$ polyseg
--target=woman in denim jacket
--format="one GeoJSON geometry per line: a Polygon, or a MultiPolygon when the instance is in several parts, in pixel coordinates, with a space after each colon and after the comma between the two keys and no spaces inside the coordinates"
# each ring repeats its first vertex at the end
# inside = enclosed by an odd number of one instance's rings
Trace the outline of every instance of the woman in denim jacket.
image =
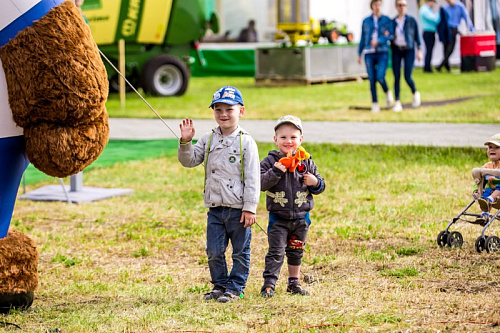
{"type": "Polygon", "coordinates": [[[412,107],[416,108],[420,106],[420,94],[417,90],[414,82],[412,78],[412,72],[414,67],[415,55],[415,45],[417,48],[417,58],[420,62],[422,58],[421,45],[417,21],[411,16],[407,15],[407,0],[396,0],[395,3],[398,14],[393,20],[395,31],[394,38],[391,42],[392,58],[392,67],[395,83],[394,82],[395,97],[396,101],[393,110],[400,113],[403,109],[400,99],[400,89],[401,63],[404,59],[404,77],[413,94],[413,100],[412,107]]]}
{"type": "Polygon", "coordinates": [[[380,112],[380,107],[378,103],[376,87],[376,82],[379,82],[383,90],[386,94],[387,107],[391,107],[394,101],[392,94],[387,85],[385,77],[388,61],[389,42],[393,37],[394,30],[392,20],[387,16],[381,14],[381,0],[371,0],[370,7],[373,14],[363,20],[361,37],[358,50],[358,63],[361,63],[361,57],[364,52],[365,62],[370,83],[370,87],[372,99],[372,112],[376,113],[380,112]]]}

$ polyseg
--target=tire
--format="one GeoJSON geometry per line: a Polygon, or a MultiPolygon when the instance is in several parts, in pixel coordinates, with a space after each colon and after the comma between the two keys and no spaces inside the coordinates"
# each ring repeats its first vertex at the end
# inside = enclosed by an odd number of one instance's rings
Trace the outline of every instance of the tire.
{"type": "MultiPolygon", "coordinates": [[[[119,91],[119,75],[117,74],[115,75],[109,79],[109,92],[112,93],[118,93],[119,91]]],[[[138,88],[137,83],[138,82],[137,78],[131,78],[127,77],[127,79],[136,89],[138,88]]],[[[125,91],[128,92],[134,91],[133,90],[125,81],[125,91]]]]}
{"type": "Polygon", "coordinates": [[[340,34],[339,33],[336,29],[332,29],[328,34],[327,38],[330,44],[331,43],[336,43],[340,34]]]}
{"type": "Polygon", "coordinates": [[[442,231],[438,234],[437,239],[437,243],[441,248],[446,246],[447,244],[448,233],[449,234],[447,231],[442,231]]]}
{"type": "Polygon", "coordinates": [[[354,39],[353,33],[347,33],[346,38],[349,43],[352,43],[354,39]]]}
{"type": "Polygon", "coordinates": [[[500,250],[500,238],[496,236],[489,236],[486,240],[485,245],[486,251],[489,253],[499,252],[500,250]]]}
{"type": "Polygon", "coordinates": [[[463,238],[460,232],[454,231],[449,234],[447,238],[447,243],[450,248],[461,248],[463,244],[463,238]]]}
{"type": "Polygon", "coordinates": [[[486,249],[486,237],[479,236],[476,240],[475,243],[475,248],[478,253],[481,253],[485,251],[486,249]]]}
{"type": "Polygon", "coordinates": [[[147,62],[144,66],[141,73],[141,86],[146,92],[156,96],[179,96],[184,94],[187,89],[189,78],[189,71],[186,65],[177,57],[170,55],[163,54],[154,57],[147,62]]]}

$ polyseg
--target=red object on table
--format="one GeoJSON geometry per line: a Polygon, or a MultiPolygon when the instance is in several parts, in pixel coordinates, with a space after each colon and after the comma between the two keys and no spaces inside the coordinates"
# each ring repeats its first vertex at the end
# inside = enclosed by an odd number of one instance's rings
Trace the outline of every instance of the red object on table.
{"type": "Polygon", "coordinates": [[[484,70],[491,71],[495,69],[496,47],[496,36],[494,32],[490,33],[486,33],[471,35],[465,35],[460,37],[461,70],[464,71],[479,71],[484,70]]]}

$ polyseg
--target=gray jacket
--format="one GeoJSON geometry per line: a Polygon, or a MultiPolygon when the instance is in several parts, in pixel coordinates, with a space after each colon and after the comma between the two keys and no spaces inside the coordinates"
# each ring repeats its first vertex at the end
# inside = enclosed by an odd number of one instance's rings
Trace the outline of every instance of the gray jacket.
{"type": "Polygon", "coordinates": [[[209,208],[221,206],[235,208],[255,213],[259,202],[260,189],[259,158],[257,145],[249,133],[239,127],[228,136],[223,136],[218,126],[210,132],[203,135],[199,141],[194,145],[190,142],[185,144],[179,144],[178,157],[181,164],[186,167],[194,167],[204,163],[205,173],[204,205],[209,208]],[[243,157],[243,168],[240,162],[243,157]],[[208,148],[210,141],[210,150],[208,148]]]}
{"type": "Polygon", "coordinates": [[[261,190],[266,192],[266,207],[268,211],[286,219],[294,219],[303,218],[313,207],[314,203],[312,194],[318,194],[324,191],[325,187],[325,183],[323,179],[319,174],[316,166],[312,159],[302,160],[302,167],[298,167],[293,173],[289,172],[284,172],[274,167],[274,163],[286,155],[276,150],[269,151],[268,155],[261,161],[261,190]],[[302,180],[303,174],[308,172],[316,176],[319,182],[318,186],[314,188],[304,185],[302,180]]]}

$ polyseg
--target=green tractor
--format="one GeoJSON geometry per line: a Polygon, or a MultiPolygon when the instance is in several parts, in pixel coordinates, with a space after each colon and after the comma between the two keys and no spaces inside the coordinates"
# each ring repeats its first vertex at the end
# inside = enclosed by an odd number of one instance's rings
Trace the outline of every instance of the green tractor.
{"type": "Polygon", "coordinates": [[[321,37],[326,37],[329,43],[336,43],[341,35],[350,43],[354,41],[354,37],[353,33],[348,31],[346,24],[341,23],[334,21],[327,22],[326,20],[320,20],[321,37]]]}
{"type": "MultiPolygon", "coordinates": [[[[94,39],[102,52],[117,68],[119,60],[119,40],[123,39],[125,43],[125,75],[128,81],[136,88],[141,87],[147,93],[158,96],[180,96],[186,92],[190,76],[190,65],[197,61],[203,64],[204,60],[201,53],[198,49],[198,42],[205,33],[206,28],[209,22],[212,30],[217,34],[219,22],[215,13],[211,13],[209,21],[207,13],[205,0],[85,0],[82,10],[89,23],[94,39]],[[195,48],[199,57],[192,58],[189,53],[195,48]]],[[[119,74],[104,60],[107,69],[110,82],[110,91],[118,91],[119,74]]]]}

